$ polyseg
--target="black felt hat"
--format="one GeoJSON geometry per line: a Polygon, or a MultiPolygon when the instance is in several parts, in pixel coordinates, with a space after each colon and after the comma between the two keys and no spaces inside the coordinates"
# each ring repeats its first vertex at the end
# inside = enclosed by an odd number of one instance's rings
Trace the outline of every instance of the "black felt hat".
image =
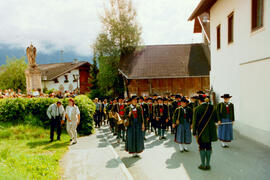
{"type": "Polygon", "coordinates": [[[176,96],[175,94],[175,98],[181,98],[181,95],[177,94],[176,96]]]}
{"type": "Polygon", "coordinates": [[[198,100],[203,101],[204,101],[206,96],[202,95],[199,95],[198,98],[198,100]]]}
{"type": "Polygon", "coordinates": [[[160,95],[159,97],[158,95],[157,100],[163,100],[163,99],[160,95]]]}
{"type": "Polygon", "coordinates": [[[225,94],[220,97],[222,98],[230,98],[233,97],[229,95],[231,94],[225,94]]]}
{"type": "Polygon", "coordinates": [[[139,98],[135,95],[134,94],[131,98],[131,100],[139,98]]]}
{"type": "Polygon", "coordinates": [[[150,97],[148,97],[147,100],[154,100],[150,97]]]}
{"type": "Polygon", "coordinates": [[[141,96],[137,98],[140,100],[140,99],[144,100],[145,99],[141,96]]]}
{"type": "Polygon", "coordinates": [[[185,98],[187,97],[182,97],[181,99],[181,103],[182,102],[188,103],[189,101],[185,98]]]}
{"type": "Polygon", "coordinates": [[[197,92],[197,94],[205,94],[205,92],[204,92],[200,90],[200,91],[197,92]]]}
{"type": "Polygon", "coordinates": [[[198,99],[198,96],[192,96],[191,99],[198,99]]]}

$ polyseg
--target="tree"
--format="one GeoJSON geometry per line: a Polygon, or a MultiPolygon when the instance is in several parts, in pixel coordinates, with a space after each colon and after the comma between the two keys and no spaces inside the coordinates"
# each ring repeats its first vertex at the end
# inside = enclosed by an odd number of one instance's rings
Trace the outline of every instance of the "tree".
{"type": "Polygon", "coordinates": [[[102,92],[101,94],[98,83],[98,79],[97,78],[99,70],[98,69],[96,57],[95,52],[94,54],[92,67],[91,65],[90,70],[90,80],[89,78],[91,85],[90,89],[91,89],[89,96],[92,100],[93,99],[97,97],[101,97],[102,92]]]}
{"type": "Polygon", "coordinates": [[[120,57],[128,53],[132,53],[141,43],[141,28],[138,24],[136,18],[136,12],[132,5],[131,0],[110,0],[110,8],[104,8],[104,15],[100,17],[103,26],[103,30],[98,36],[93,46],[96,58],[98,60],[99,66],[98,83],[101,90],[108,96],[112,96],[123,95],[124,91],[124,82],[122,77],[118,72],[120,57]]]}
{"type": "Polygon", "coordinates": [[[0,89],[12,89],[18,91],[16,90],[21,89],[24,93],[26,89],[26,84],[25,71],[27,67],[27,65],[25,61],[25,57],[21,57],[20,59],[14,58],[16,57],[11,58],[7,57],[6,62],[7,63],[1,66],[2,71],[0,73],[0,89]]]}

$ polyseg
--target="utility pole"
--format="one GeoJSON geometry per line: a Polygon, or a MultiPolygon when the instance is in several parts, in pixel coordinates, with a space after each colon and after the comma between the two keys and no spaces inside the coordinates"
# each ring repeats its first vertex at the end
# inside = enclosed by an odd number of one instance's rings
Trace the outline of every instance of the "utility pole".
{"type": "Polygon", "coordinates": [[[64,62],[63,61],[63,55],[64,51],[62,50],[60,50],[60,63],[64,62]]]}

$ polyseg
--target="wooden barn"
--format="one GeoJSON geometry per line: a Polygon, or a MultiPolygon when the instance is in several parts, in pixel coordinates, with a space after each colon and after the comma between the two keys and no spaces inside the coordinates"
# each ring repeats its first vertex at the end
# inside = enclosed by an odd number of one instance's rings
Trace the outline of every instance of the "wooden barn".
{"type": "Polygon", "coordinates": [[[163,95],[180,93],[187,96],[190,96],[194,94],[199,90],[209,90],[209,73],[210,69],[209,48],[204,44],[177,44],[175,45],[151,45],[139,48],[134,53],[121,58],[120,63],[119,71],[123,76],[125,80],[126,91],[126,95],[131,95],[146,96],[154,94],[163,95]]]}

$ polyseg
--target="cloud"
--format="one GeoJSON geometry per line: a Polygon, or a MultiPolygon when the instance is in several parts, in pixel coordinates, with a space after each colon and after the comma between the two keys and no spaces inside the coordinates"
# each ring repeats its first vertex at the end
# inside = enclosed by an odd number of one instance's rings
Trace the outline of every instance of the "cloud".
{"type": "MultiPolygon", "coordinates": [[[[0,43],[6,44],[13,48],[26,48],[31,42],[37,47],[38,51],[49,54],[54,51],[65,50],[72,50],[79,55],[87,56],[91,54],[91,50],[90,46],[94,41],[98,33],[101,29],[101,25],[98,16],[98,14],[103,12],[103,3],[108,3],[110,0],[21,0],[8,0],[0,2],[0,43]]],[[[145,44],[161,44],[197,42],[201,40],[200,36],[192,34],[193,28],[193,22],[187,22],[187,18],[200,0],[189,1],[191,0],[134,0],[133,4],[137,10],[138,16],[138,20],[144,30],[142,36],[145,44]]]]}

